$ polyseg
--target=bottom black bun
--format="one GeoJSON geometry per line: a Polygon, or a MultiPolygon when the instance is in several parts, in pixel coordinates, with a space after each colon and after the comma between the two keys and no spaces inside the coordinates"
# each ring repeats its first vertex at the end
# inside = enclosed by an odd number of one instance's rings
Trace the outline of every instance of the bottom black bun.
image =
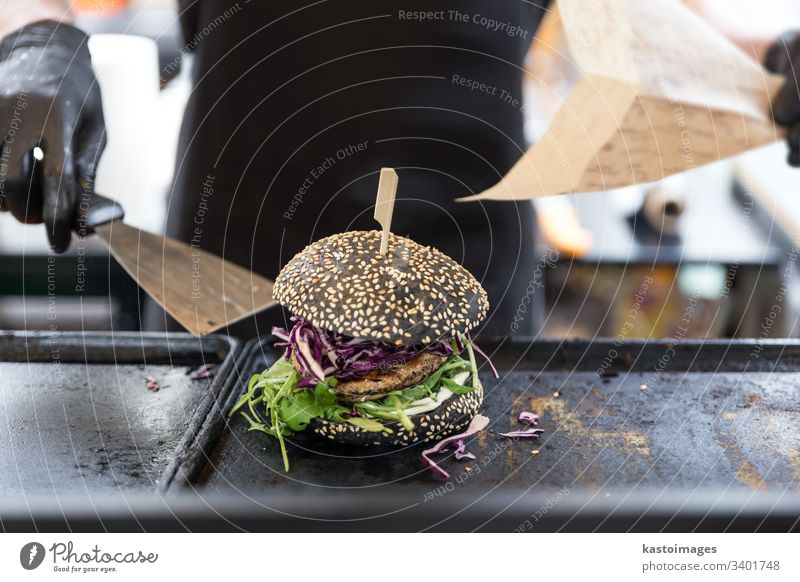
{"type": "Polygon", "coordinates": [[[367,446],[381,446],[402,447],[447,437],[464,430],[476,414],[483,401],[483,388],[479,381],[477,388],[471,392],[459,395],[453,395],[437,408],[427,413],[415,415],[410,417],[415,426],[414,430],[410,432],[397,421],[384,422],[391,429],[393,433],[368,431],[348,423],[343,423],[316,418],[311,421],[309,428],[314,434],[344,445],[367,446]]]}

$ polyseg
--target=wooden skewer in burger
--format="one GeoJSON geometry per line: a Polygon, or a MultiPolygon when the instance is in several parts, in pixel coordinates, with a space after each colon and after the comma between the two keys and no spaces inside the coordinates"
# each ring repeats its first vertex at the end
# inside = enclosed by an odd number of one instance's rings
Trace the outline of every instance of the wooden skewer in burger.
{"type": "Polygon", "coordinates": [[[273,285],[275,300],[292,312],[291,329],[273,328],[277,347],[285,348],[284,356],[267,370],[251,379],[248,389],[230,414],[240,410],[253,428],[279,439],[287,471],[289,467],[284,438],[304,430],[344,444],[371,446],[404,446],[451,436],[469,425],[483,401],[483,389],[478,378],[474,347],[468,335],[484,319],[488,311],[487,294],[475,277],[451,258],[435,249],[389,232],[397,177],[393,169],[382,169],[375,215],[384,231],[352,231],[330,236],[309,245],[286,264],[273,285]]]}

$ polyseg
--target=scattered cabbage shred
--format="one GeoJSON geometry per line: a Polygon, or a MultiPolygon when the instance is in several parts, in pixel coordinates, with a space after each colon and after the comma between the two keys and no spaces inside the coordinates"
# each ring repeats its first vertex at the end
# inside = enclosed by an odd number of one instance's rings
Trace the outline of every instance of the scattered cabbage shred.
{"type": "Polygon", "coordinates": [[[487,427],[490,421],[488,417],[478,414],[473,418],[465,432],[454,435],[440,441],[434,446],[424,451],[421,456],[423,464],[435,473],[445,479],[449,479],[450,475],[430,457],[433,454],[445,452],[451,444],[455,444],[456,448],[455,455],[457,459],[461,459],[465,458],[474,459],[475,457],[469,453],[465,453],[465,447],[464,440],[473,436],[487,427]]]}

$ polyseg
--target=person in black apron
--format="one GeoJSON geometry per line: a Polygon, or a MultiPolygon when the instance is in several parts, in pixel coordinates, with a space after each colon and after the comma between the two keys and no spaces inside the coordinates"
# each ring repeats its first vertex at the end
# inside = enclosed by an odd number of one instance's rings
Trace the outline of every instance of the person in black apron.
{"type": "MultiPolygon", "coordinates": [[[[379,169],[394,166],[400,178],[392,231],[438,248],[464,264],[488,290],[492,310],[482,332],[499,335],[536,333],[539,325],[532,306],[542,296],[532,284],[536,267],[534,209],[529,202],[456,203],[453,199],[479,192],[497,182],[527,148],[523,135],[522,80],[524,58],[548,2],[523,0],[439,2],[359,2],[332,0],[296,4],[218,0],[182,0],[179,12],[187,45],[194,55],[194,86],[185,115],[168,214],[167,233],[273,279],[287,260],[311,241],[343,230],[378,228],[372,217],[379,169]]],[[[58,186],[46,187],[40,203],[27,201],[28,215],[22,208],[20,191],[1,204],[23,219],[44,220],[56,249],[65,247],[63,207],[76,200],[81,188],[90,188],[101,139],[95,136],[103,121],[87,69],[88,53],[77,29],[51,22],[32,24],[4,40],[1,58],[19,68],[26,45],[46,54],[45,64],[77,98],[51,126],[61,136],[65,124],[72,132],[75,189],[61,181],[58,186]],[[59,188],[67,194],[57,197],[51,193],[59,188]]],[[[800,98],[789,89],[775,118],[790,127],[792,152],[800,151],[800,98]]],[[[275,308],[230,328],[235,335],[268,334],[272,323],[283,323],[284,314],[275,308]]],[[[174,323],[152,304],[145,319],[149,329],[174,328],[174,323]]],[[[783,67],[800,64],[799,42],[790,45],[783,67]]],[[[7,91],[2,119],[12,119],[7,91]]]]}
{"type": "MultiPolygon", "coordinates": [[[[507,336],[535,269],[533,206],[529,203],[455,203],[455,198],[479,192],[495,183],[527,148],[523,135],[522,88],[523,61],[547,2],[426,2],[410,7],[407,2],[320,2],[302,5],[268,2],[231,5],[227,0],[185,1],[181,14],[186,41],[193,44],[195,84],[186,112],[166,233],[182,240],[199,239],[201,247],[273,279],[292,256],[314,240],[345,230],[379,228],[372,217],[380,167],[395,167],[400,181],[391,231],[438,248],[462,263],[487,287],[493,312],[484,331],[507,336]],[[199,234],[195,218],[199,207],[208,207],[199,234]]],[[[284,316],[274,309],[245,324],[248,333],[268,334],[271,324],[284,316]]],[[[533,333],[535,320],[527,316],[525,332],[533,333]]]]}

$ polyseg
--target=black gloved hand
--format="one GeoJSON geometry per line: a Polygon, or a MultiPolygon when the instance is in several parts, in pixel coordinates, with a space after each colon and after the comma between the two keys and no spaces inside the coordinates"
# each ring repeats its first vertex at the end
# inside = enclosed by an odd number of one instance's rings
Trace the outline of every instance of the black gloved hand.
{"type": "Polygon", "coordinates": [[[773,104],[773,115],[776,123],[788,129],[787,137],[790,149],[789,164],[796,167],[800,167],[800,32],[787,32],[775,43],[769,48],[765,61],[765,66],[772,72],[786,76],[787,82],[778,94],[773,104]]]}
{"type": "Polygon", "coordinates": [[[82,192],[93,188],[96,167],[105,145],[105,128],[99,87],[92,69],[86,34],[73,26],[53,21],[40,21],[26,26],[6,36],[0,43],[0,139],[5,135],[5,142],[0,145],[0,210],[10,211],[18,220],[28,223],[45,223],[49,240],[56,252],[63,252],[68,247],[82,192]],[[42,161],[33,160],[33,149],[38,146],[45,153],[42,161]]]}

